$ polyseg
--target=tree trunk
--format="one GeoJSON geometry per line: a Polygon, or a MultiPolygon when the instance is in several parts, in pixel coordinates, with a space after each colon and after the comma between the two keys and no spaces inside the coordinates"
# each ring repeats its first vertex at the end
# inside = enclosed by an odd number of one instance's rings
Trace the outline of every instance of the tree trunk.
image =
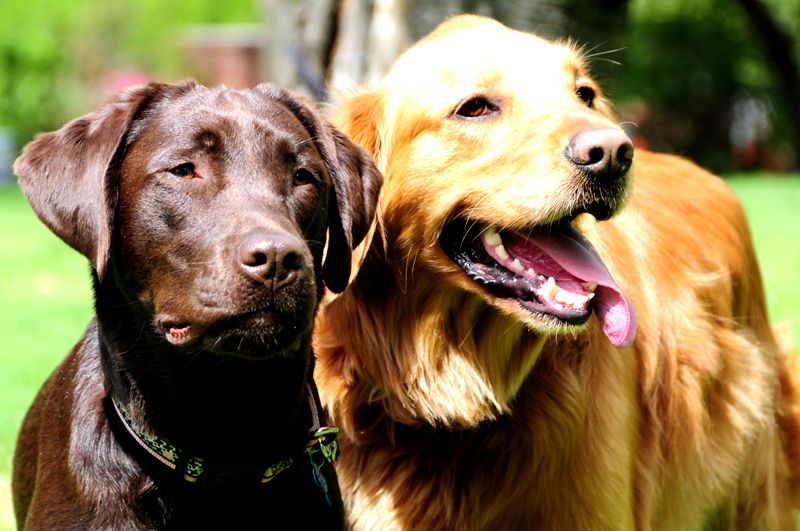
{"type": "Polygon", "coordinates": [[[339,0],[339,28],[330,69],[328,73],[329,86],[335,91],[349,90],[360,85],[372,85],[381,79],[396,58],[410,43],[405,15],[407,6],[405,0],[339,0]]]}
{"type": "Polygon", "coordinates": [[[790,115],[789,123],[791,128],[792,142],[796,157],[800,160],[800,67],[794,53],[795,45],[790,35],[775,19],[760,0],[737,0],[751,22],[754,31],[764,47],[767,60],[773,65],[772,70],[780,85],[779,89],[790,115]]]}
{"type": "Polygon", "coordinates": [[[364,80],[365,85],[371,86],[379,82],[388,71],[394,61],[411,43],[405,15],[406,5],[405,0],[375,0],[369,30],[369,43],[364,80]]]}
{"type": "Polygon", "coordinates": [[[324,100],[327,96],[325,84],[326,73],[330,63],[333,44],[337,31],[338,18],[337,14],[339,1],[335,0],[261,0],[265,30],[263,48],[264,52],[262,69],[267,80],[300,93],[317,100],[324,100]]]}

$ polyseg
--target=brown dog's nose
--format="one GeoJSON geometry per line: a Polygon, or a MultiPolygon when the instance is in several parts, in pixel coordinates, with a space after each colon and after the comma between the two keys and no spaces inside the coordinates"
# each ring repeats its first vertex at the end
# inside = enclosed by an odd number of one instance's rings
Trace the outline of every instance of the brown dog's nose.
{"type": "Polygon", "coordinates": [[[581,132],[575,135],[565,149],[565,155],[575,166],[590,175],[604,181],[613,181],[624,176],[630,167],[633,159],[634,147],[629,137],[621,131],[616,129],[598,129],[581,132]]]}
{"type": "Polygon", "coordinates": [[[306,265],[300,242],[295,238],[285,233],[254,232],[247,235],[241,242],[238,249],[238,264],[240,268],[247,276],[260,283],[271,284],[274,290],[294,282],[306,265]]]}

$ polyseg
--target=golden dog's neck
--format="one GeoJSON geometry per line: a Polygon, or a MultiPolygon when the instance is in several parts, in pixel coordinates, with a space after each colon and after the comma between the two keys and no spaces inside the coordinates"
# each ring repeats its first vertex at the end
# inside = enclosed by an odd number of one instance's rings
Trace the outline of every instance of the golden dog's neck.
{"type": "Polygon", "coordinates": [[[318,363],[315,376],[321,383],[322,399],[343,429],[364,430],[359,424],[374,422],[364,411],[369,410],[402,424],[461,428],[472,427],[507,413],[511,402],[541,353],[545,339],[527,329],[522,323],[502,314],[475,295],[448,286],[433,273],[415,276],[414,281],[405,281],[399,272],[391,271],[375,252],[371,252],[362,267],[361,272],[347,291],[327,303],[320,312],[315,333],[315,347],[318,363]]]}

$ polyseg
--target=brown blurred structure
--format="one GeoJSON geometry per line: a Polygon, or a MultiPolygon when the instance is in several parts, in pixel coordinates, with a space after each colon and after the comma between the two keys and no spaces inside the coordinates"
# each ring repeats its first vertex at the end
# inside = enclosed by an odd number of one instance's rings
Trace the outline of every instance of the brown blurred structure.
{"type": "Polygon", "coordinates": [[[226,85],[232,87],[252,87],[263,80],[262,65],[262,43],[259,35],[264,31],[261,25],[213,25],[193,26],[186,29],[182,40],[188,65],[201,83],[213,85],[226,85]]]}

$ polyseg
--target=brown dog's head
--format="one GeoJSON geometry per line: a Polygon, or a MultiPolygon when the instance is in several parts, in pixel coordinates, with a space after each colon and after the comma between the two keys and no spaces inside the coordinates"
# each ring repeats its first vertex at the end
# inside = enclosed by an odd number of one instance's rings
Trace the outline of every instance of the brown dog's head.
{"type": "Polygon", "coordinates": [[[175,346],[189,346],[253,357],[293,352],[309,331],[321,289],[321,278],[334,292],[343,290],[349,279],[352,248],[364,237],[370,225],[382,179],[367,155],[317,116],[313,110],[288,92],[265,84],[251,90],[210,89],[188,82],[174,85],[154,84],[129,90],[95,112],[71,122],[58,131],[41,135],[29,145],[14,165],[20,184],[34,210],[48,227],[92,262],[99,285],[115,284],[129,302],[146,309],[153,331],[175,346]],[[322,259],[327,230],[329,243],[323,266],[322,259]]]}
{"type": "Polygon", "coordinates": [[[633,311],[588,240],[572,227],[576,218],[587,213],[602,221],[613,215],[625,200],[634,145],[614,121],[597,85],[589,77],[580,54],[572,47],[552,43],[532,35],[512,30],[490,19],[463,15],[446,22],[400,57],[378,90],[346,100],[337,121],[356,142],[370,150],[387,178],[381,202],[391,261],[402,271],[415,271],[420,278],[423,269],[445,276],[444,285],[457,285],[536,330],[550,334],[578,328],[595,312],[612,344],[625,346],[632,341],[636,321],[633,311]]]}

